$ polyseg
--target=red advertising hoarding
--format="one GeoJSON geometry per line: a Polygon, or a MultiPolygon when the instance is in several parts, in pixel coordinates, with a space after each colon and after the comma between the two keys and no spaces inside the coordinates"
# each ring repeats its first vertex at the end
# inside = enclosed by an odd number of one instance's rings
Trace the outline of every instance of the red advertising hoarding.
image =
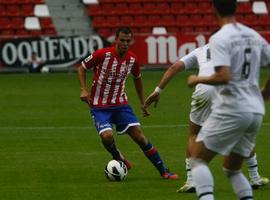
{"type": "MultiPolygon", "coordinates": [[[[88,38],[84,38],[79,36],[61,37],[30,38],[22,39],[10,39],[0,40],[0,61],[2,67],[20,67],[27,59],[32,51],[37,52],[38,56],[46,60],[49,65],[56,68],[59,67],[69,67],[75,64],[95,50],[109,45],[108,42],[98,36],[93,35],[88,38]]],[[[134,36],[135,40],[132,50],[136,53],[139,58],[141,64],[145,67],[167,67],[178,59],[182,57],[196,48],[205,45],[208,41],[209,35],[198,34],[190,35],[181,34],[167,35],[138,34],[134,36]]],[[[270,33],[262,35],[270,42],[270,33]]]]}

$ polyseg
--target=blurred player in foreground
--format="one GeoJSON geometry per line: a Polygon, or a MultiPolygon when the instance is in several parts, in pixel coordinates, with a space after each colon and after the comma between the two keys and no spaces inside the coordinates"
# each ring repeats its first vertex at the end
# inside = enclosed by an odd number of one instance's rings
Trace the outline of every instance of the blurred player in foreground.
{"type": "Polygon", "coordinates": [[[216,96],[213,101],[212,111],[201,129],[192,148],[190,161],[192,178],[196,187],[196,191],[197,195],[200,200],[214,200],[214,182],[208,164],[217,154],[224,155],[223,170],[231,183],[238,200],[239,199],[253,200],[253,194],[252,189],[248,181],[241,171],[241,167],[244,159],[250,156],[255,146],[257,134],[262,122],[265,111],[263,99],[270,100],[270,76],[261,92],[258,81],[260,70],[260,66],[270,63],[270,48],[268,43],[254,30],[241,24],[236,22],[235,15],[237,4],[237,0],[213,0],[213,6],[221,28],[218,32],[211,36],[209,44],[212,65],[215,67],[215,73],[210,76],[190,76],[188,80],[188,85],[192,87],[200,83],[214,85],[217,91],[216,96]]]}
{"type": "Polygon", "coordinates": [[[136,55],[128,50],[133,41],[133,34],[129,28],[124,27],[118,29],[116,33],[115,44],[113,47],[105,48],[96,51],[84,60],[78,70],[81,89],[80,99],[89,105],[92,117],[103,144],[104,146],[114,159],[123,161],[129,170],[131,168],[131,164],[116,147],[113,135],[113,123],[116,127],[116,129],[119,134],[127,133],[140,147],[146,156],[158,170],[162,178],[167,179],[178,179],[178,175],[170,172],[168,170],[165,166],[157,150],[149,141],[145,136],[140,128],[140,124],[132,109],[128,104],[127,97],[125,90],[125,86],[126,78],[130,72],[133,76],[134,84],[141,104],[141,108],[144,116],[148,116],[149,114],[147,110],[143,107],[144,103],[143,87],[140,69],[136,55]],[[91,69],[92,67],[94,71],[94,74],[90,93],[89,94],[86,84],[86,70],[91,69]]]}
{"type": "MultiPolygon", "coordinates": [[[[186,168],[187,178],[186,183],[176,192],[195,192],[195,187],[192,178],[189,157],[190,159],[190,153],[192,149],[192,146],[201,128],[208,117],[211,111],[212,100],[215,96],[215,87],[210,85],[202,84],[198,84],[195,90],[192,95],[191,110],[190,114],[189,131],[189,136],[188,143],[186,151],[186,168]]],[[[155,90],[145,101],[146,107],[150,106],[153,103],[157,104],[160,98],[160,93],[174,76],[180,71],[195,68],[199,69],[198,76],[209,76],[214,74],[214,69],[211,63],[211,59],[209,45],[204,46],[196,49],[176,62],[171,66],[168,69],[164,74],[160,82],[155,90]]],[[[265,185],[270,181],[268,179],[259,175],[257,165],[258,165],[255,152],[253,152],[250,158],[246,159],[246,163],[248,168],[251,186],[252,184],[253,188],[265,185]]]]}

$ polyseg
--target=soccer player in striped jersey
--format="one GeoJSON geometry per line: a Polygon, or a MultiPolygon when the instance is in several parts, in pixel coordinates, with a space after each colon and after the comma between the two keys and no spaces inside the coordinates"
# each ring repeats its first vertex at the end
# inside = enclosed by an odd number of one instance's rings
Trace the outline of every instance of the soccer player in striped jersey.
{"type": "MultiPolygon", "coordinates": [[[[186,192],[188,193],[195,192],[195,187],[192,179],[190,163],[190,153],[194,142],[201,128],[211,112],[212,101],[215,96],[215,87],[210,85],[202,84],[197,84],[195,90],[192,95],[191,109],[190,113],[189,132],[189,136],[188,143],[186,151],[186,168],[187,178],[186,182],[182,187],[177,190],[177,192],[186,192]]],[[[209,44],[204,46],[196,49],[180,59],[173,64],[168,69],[164,74],[157,87],[156,91],[155,91],[145,100],[146,107],[150,106],[153,102],[157,103],[160,98],[160,92],[157,91],[162,91],[173,77],[179,72],[183,70],[187,70],[195,68],[199,69],[198,76],[211,76],[214,72],[214,68],[211,63],[211,57],[210,53],[209,44]]],[[[265,185],[269,182],[268,178],[260,176],[258,172],[257,161],[255,152],[253,151],[252,155],[245,160],[249,172],[250,182],[253,187],[259,187],[265,185]]]]}
{"type": "Polygon", "coordinates": [[[224,156],[223,168],[225,173],[232,185],[234,191],[238,199],[253,200],[253,194],[252,189],[248,181],[241,171],[241,167],[245,158],[249,157],[255,146],[257,134],[262,122],[265,111],[263,100],[270,100],[270,76],[261,92],[258,81],[260,70],[260,66],[265,65],[270,63],[270,45],[257,32],[250,28],[239,23],[235,19],[235,15],[237,7],[237,0],[213,0],[213,7],[220,25],[221,29],[211,36],[209,42],[209,46],[211,54],[211,62],[215,69],[215,73],[210,76],[199,76],[191,75],[188,79],[188,86],[194,86],[201,83],[206,84],[215,85],[216,91],[216,97],[213,101],[212,111],[200,131],[193,146],[191,153],[191,172],[196,188],[197,197],[201,200],[214,200],[214,182],[208,164],[218,153],[224,156]]]}
{"type": "Polygon", "coordinates": [[[136,55],[128,49],[133,41],[133,32],[127,27],[123,27],[116,30],[115,41],[115,45],[111,47],[101,49],[96,51],[84,60],[78,70],[81,89],[80,99],[89,105],[93,120],[102,142],[104,146],[114,159],[123,161],[129,170],[131,168],[131,164],[123,155],[116,146],[113,134],[113,123],[116,127],[116,131],[120,134],[127,133],[140,147],[146,156],[158,170],[162,178],[167,179],[178,179],[178,175],[170,172],[165,166],[157,150],[144,135],[140,127],[140,124],[132,109],[128,104],[128,99],[125,90],[125,84],[127,76],[131,73],[133,77],[135,88],[141,104],[141,108],[144,116],[149,116],[148,110],[143,107],[144,101],[143,87],[140,69],[136,55]],[[86,70],[90,69],[92,68],[94,72],[92,84],[90,92],[89,93],[86,84],[86,70]]]}

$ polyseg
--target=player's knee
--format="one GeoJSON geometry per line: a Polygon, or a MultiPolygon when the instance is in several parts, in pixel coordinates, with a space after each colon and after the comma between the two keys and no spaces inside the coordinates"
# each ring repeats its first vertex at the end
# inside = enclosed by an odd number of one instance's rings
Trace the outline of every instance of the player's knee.
{"type": "Polygon", "coordinates": [[[209,164],[205,161],[201,159],[198,159],[190,158],[190,164],[191,168],[194,168],[201,165],[207,165],[209,164]]]}
{"type": "Polygon", "coordinates": [[[224,174],[229,178],[233,176],[237,175],[241,173],[241,170],[232,170],[225,168],[223,168],[224,174]]]}

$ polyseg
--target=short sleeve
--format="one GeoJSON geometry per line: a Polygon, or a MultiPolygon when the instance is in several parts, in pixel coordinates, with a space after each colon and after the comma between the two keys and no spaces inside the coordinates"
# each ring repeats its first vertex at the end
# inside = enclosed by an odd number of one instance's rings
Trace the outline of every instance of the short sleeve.
{"type": "Polygon", "coordinates": [[[140,77],[141,74],[140,65],[137,58],[135,58],[134,64],[131,70],[132,75],[136,78],[140,77]]]}
{"type": "Polygon", "coordinates": [[[98,65],[101,59],[102,55],[101,51],[99,50],[96,51],[87,57],[81,62],[82,66],[86,69],[89,69],[94,67],[98,65]]]}
{"type": "Polygon", "coordinates": [[[181,61],[184,63],[185,67],[185,69],[199,68],[198,59],[197,60],[196,53],[198,52],[198,48],[194,50],[188,54],[182,57],[180,60],[181,61]]]}
{"type": "Polygon", "coordinates": [[[270,46],[264,38],[263,41],[262,47],[261,58],[261,66],[265,66],[269,64],[270,64],[270,46]]]}
{"type": "Polygon", "coordinates": [[[219,38],[213,37],[211,37],[210,40],[209,45],[212,62],[214,67],[219,66],[231,66],[230,49],[229,49],[226,41],[219,38]]]}

